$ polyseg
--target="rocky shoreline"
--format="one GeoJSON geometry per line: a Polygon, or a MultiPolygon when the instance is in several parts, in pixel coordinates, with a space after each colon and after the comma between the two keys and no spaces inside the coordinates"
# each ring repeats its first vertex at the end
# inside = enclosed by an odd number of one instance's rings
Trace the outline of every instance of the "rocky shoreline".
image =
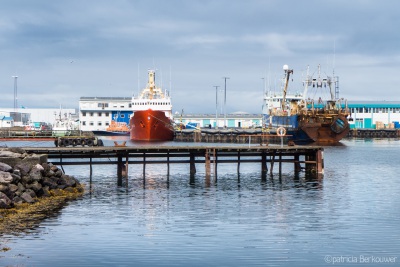
{"type": "Polygon", "coordinates": [[[27,154],[23,149],[17,148],[2,148],[0,151],[0,233],[18,232],[30,227],[39,220],[43,219],[51,212],[60,209],[68,200],[75,199],[83,195],[84,188],[77,179],[72,176],[66,174],[57,166],[47,162],[47,155],[43,155],[27,154]]]}

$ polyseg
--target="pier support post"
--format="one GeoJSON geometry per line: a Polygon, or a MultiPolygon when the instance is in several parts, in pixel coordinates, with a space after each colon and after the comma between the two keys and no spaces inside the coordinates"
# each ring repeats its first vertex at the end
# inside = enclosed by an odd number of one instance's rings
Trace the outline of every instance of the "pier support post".
{"type": "Polygon", "coordinates": [[[294,169],[296,174],[300,172],[301,170],[301,166],[299,160],[299,155],[294,155],[294,169]]]}
{"type": "Polygon", "coordinates": [[[92,166],[92,157],[90,157],[90,178],[92,178],[93,169],[92,166]]]}
{"type": "Polygon", "coordinates": [[[282,154],[280,151],[279,156],[279,175],[283,174],[282,173],[282,154]]]}
{"type": "Polygon", "coordinates": [[[273,169],[275,160],[275,153],[277,152],[273,151],[273,154],[271,160],[271,161],[270,165],[271,163],[270,168],[270,175],[274,174],[273,173],[273,169]]]}
{"type": "Polygon", "coordinates": [[[195,157],[194,153],[190,153],[190,173],[191,175],[196,173],[195,161],[195,157]]]}
{"type": "Polygon", "coordinates": [[[123,167],[122,156],[120,155],[118,155],[117,170],[117,184],[118,186],[122,186],[122,175],[123,167]]]}
{"type": "Polygon", "coordinates": [[[143,184],[145,184],[145,176],[146,162],[146,155],[144,151],[143,154],[143,184]]]}
{"type": "Polygon", "coordinates": [[[215,181],[217,181],[217,164],[218,158],[216,149],[214,147],[213,151],[214,163],[214,169],[215,181]]]}
{"type": "Polygon", "coordinates": [[[261,173],[262,181],[266,181],[266,175],[268,171],[268,169],[266,163],[266,154],[264,150],[261,155],[261,173]]]}
{"type": "Polygon", "coordinates": [[[322,150],[318,150],[316,153],[316,169],[318,174],[323,174],[324,172],[324,167],[323,156],[323,152],[322,150]]]}
{"type": "Polygon", "coordinates": [[[167,173],[169,179],[170,171],[170,163],[169,150],[167,153],[167,173]]]}
{"type": "Polygon", "coordinates": [[[239,175],[240,171],[240,151],[238,151],[237,167],[237,172],[239,175]]]}
{"type": "Polygon", "coordinates": [[[130,156],[126,155],[126,161],[124,166],[123,175],[124,177],[125,175],[126,184],[126,188],[128,185],[128,172],[129,168],[128,167],[129,161],[129,157],[130,156]]]}
{"type": "Polygon", "coordinates": [[[206,178],[210,176],[210,154],[208,149],[206,149],[205,152],[205,166],[206,178]]]}

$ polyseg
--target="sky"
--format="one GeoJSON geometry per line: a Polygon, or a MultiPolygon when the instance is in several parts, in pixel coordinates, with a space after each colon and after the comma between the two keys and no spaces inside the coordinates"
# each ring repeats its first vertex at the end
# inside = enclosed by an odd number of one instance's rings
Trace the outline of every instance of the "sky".
{"type": "Polygon", "coordinates": [[[352,101],[399,101],[400,67],[400,0],[285,0],[112,0],[70,0],[66,1],[36,0],[0,0],[0,107],[13,109],[14,103],[15,80],[12,76],[17,76],[17,101],[19,107],[40,108],[79,108],[79,97],[130,97],[146,86],[148,69],[156,69],[156,81],[162,88],[171,91],[173,110],[190,114],[208,114],[215,113],[218,94],[218,109],[222,109],[226,78],[226,113],[236,112],[261,113],[264,90],[281,90],[280,83],[283,73],[282,66],[286,64],[293,72],[290,90],[302,91],[302,81],[309,65],[310,73],[314,73],[320,64],[323,74],[339,76],[340,97],[352,101]]]}

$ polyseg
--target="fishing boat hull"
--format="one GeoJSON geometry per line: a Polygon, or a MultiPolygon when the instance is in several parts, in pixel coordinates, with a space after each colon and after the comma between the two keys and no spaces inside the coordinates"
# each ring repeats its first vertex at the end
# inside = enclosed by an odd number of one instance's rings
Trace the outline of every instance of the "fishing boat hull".
{"type": "Polygon", "coordinates": [[[135,111],[132,116],[130,120],[130,139],[133,141],[172,141],[174,137],[174,131],[172,121],[166,116],[164,111],[161,111],[149,109],[142,111],[135,111]]]}
{"type": "Polygon", "coordinates": [[[318,116],[300,115],[274,116],[264,115],[264,119],[267,127],[274,129],[281,127],[286,128],[288,140],[292,141],[296,144],[300,145],[313,143],[324,144],[332,144],[337,143],[347,135],[350,129],[346,116],[342,115],[334,115],[330,114],[328,115],[318,116]]]}

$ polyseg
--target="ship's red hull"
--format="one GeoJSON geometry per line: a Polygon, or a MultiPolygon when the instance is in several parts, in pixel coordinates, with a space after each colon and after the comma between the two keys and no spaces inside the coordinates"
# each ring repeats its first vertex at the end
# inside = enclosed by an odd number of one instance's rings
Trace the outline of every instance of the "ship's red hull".
{"type": "Polygon", "coordinates": [[[130,139],[133,141],[169,141],[173,140],[174,134],[174,130],[172,125],[172,121],[167,117],[163,111],[158,111],[149,109],[144,111],[135,111],[130,121],[130,139]]]}

